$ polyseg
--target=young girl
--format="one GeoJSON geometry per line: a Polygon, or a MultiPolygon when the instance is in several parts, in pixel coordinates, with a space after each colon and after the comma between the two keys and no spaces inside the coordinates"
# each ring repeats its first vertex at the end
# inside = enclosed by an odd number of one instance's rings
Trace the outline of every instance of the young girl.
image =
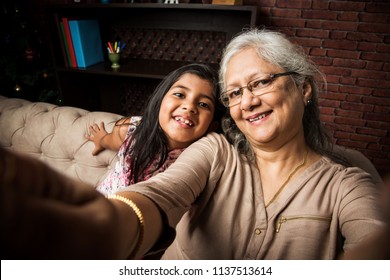
{"type": "Polygon", "coordinates": [[[92,153],[95,155],[105,149],[118,150],[119,160],[114,169],[96,189],[105,194],[113,193],[129,185],[140,181],[144,181],[156,174],[163,171],[172,164],[186,147],[209,132],[216,130],[222,111],[218,103],[219,93],[216,73],[207,66],[199,64],[191,64],[182,67],[168,74],[157,87],[147,104],[142,117],[129,117],[118,120],[110,134],[105,130],[104,123],[92,125],[89,129],[90,134],[86,137],[96,145],[92,153]]]}

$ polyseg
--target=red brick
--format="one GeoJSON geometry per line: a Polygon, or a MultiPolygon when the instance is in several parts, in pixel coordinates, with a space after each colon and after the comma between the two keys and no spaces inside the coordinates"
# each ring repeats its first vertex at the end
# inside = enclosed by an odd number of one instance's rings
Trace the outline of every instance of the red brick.
{"type": "Polygon", "coordinates": [[[372,135],[356,134],[352,134],[350,138],[350,140],[354,140],[369,143],[377,143],[380,139],[380,137],[370,136],[372,135]]]}
{"type": "Polygon", "coordinates": [[[340,79],[340,83],[344,85],[355,85],[356,81],[356,78],[352,77],[341,77],[340,79]]]}
{"type": "Polygon", "coordinates": [[[340,76],[335,76],[337,75],[328,74],[330,75],[326,75],[326,79],[328,83],[339,83],[340,79],[340,76]]]}
{"type": "Polygon", "coordinates": [[[325,0],[312,0],[312,9],[323,9],[328,10],[329,8],[329,2],[331,1],[325,0]]]}
{"type": "Polygon", "coordinates": [[[331,21],[324,21],[321,26],[325,29],[336,30],[355,31],[357,31],[358,25],[356,22],[349,22],[331,21]]]}
{"type": "Polygon", "coordinates": [[[328,126],[333,128],[334,131],[341,131],[353,133],[356,133],[356,127],[350,125],[340,124],[339,124],[332,122],[333,123],[328,123],[328,126]]]}
{"type": "Polygon", "coordinates": [[[364,119],[367,120],[375,121],[390,122],[390,115],[388,114],[383,114],[367,112],[364,115],[364,119]]]}
{"type": "Polygon", "coordinates": [[[309,38],[307,38],[297,37],[293,40],[301,46],[310,47],[320,47],[321,45],[321,39],[309,38]]]}
{"type": "Polygon", "coordinates": [[[332,85],[328,85],[328,89],[326,94],[325,95],[325,99],[330,100],[337,100],[344,101],[346,98],[346,94],[340,93],[338,89],[338,85],[335,85],[336,88],[333,92],[332,89],[332,85]]]}
{"type": "Polygon", "coordinates": [[[296,18],[300,18],[301,16],[301,10],[295,9],[286,9],[272,8],[271,11],[271,15],[275,17],[281,17],[296,18]]]}
{"type": "Polygon", "coordinates": [[[390,106],[390,98],[384,98],[376,97],[366,96],[362,98],[362,102],[365,104],[372,104],[377,105],[390,106]]]}
{"type": "Polygon", "coordinates": [[[342,50],[356,50],[358,45],[357,42],[345,40],[323,40],[322,43],[322,47],[327,48],[342,50]]]}
{"type": "Polygon", "coordinates": [[[335,117],[334,122],[338,124],[343,124],[355,126],[364,126],[366,121],[361,119],[356,119],[344,117],[335,117]]]}
{"type": "Polygon", "coordinates": [[[375,52],[377,48],[377,44],[376,43],[366,42],[360,42],[357,48],[357,50],[362,51],[371,52],[375,52]]]}
{"type": "Polygon", "coordinates": [[[302,14],[303,18],[310,19],[319,19],[332,20],[336,20],[337,16],[337,14],[336,12],[320,10],[315,10],[311,9],[313,10],[304,10],[302,14]]]}
{"type": "Polygon", "coordinates": [[[344,21],[357,21],[359,13],[355,12],[341,12],[343,13],[339,13],[337,17],[337,20],[344,21]]]}
{"type": "Polygon", "coordinates": [[[367,123],[366,127],[378,129],[382,129],[388,131],[390,131],[390,122],[385,122],[371,121],[367,121],[367,123]]]}
{"type": "Polygon", "coordinates": [[[368,12],[377,13],[384,13],[388,15],[390,14],[390,2],[386,1],[379,1],[376,3],[375,3],[372,1],[371,1],[366,5],[366,9],[368,12]]]}
{"type": "Polygon", "coordinates": [[[366,32],[383,33],[388,33],[389,27],[389,25],[388,24],[372,23],[360,23],[357,30],[362,32],[366,32]]]}
{"type": "Polygon", "coordinates": [[[346,100],[345,101],[356,103],[361,103],[362,96],[361,95],[353,94],[349,94],[346,96],[346,100]]]}
{"type": "Polygon", "coordinates": [[[376,129],[370,128],[357,128],[356,131],[357,133],[362,134],[377,136],[378,136],[382,137],[387,135],[387,131],[385,130],[376,129]]]}
{"type": "Polygon", "coordinates": [[[305,20],[303,19],[296,19],[276,18],[272,18],[271,20],[271,24],[276,27],[292,27],[292,26],[296,28],[298,27],[302,27],[301,28],[305,26],[305,20]]]}
{"type": "MultiPolygon", "coordinates": [[[[327,55],[330,57],[346,58],[353,59],[359,59],[360,57],[360,53],[355,51],[341,50],[331,49],[327,51],[327,55]]],[[[373,60],[375,59],[370,59],[373,60]]]]}
{"type": "Polygon", "coordinates": [[[277,7],[290,8],[298,8],[296,9],[303,8],[310,8],[311,6],[311,0],[294,0],[296,1],[288,0],[278,0],[276,1],[276,5],[277,7]]]}
{"type": "Polygon", "coordinates": [[[362,87],[358,86],[353,86],[341,85],[340,88],[340,92],[345,93],[357,94],[362,95],[367,95],[371,94],[372,90],[369,88],[362,87]]]}
{"type": "Polygon", "coordinates": [[[329,8],[330,10],[345,11],[357,11],[359,12],[365,9],[365,3],[360,3],[356,1],[337,1],[335,2],[330,2],[329,8]]]}
{"type": "Polygon", "coordinates": [[[309,28],[318,29],[322,29],[322,21],[318,20],[306,20],[306,26],[304,27],[309,28]]]}
{"type": "MultiPolygon", "coordinates": [[[[377,51],[379,52],[390,53],[390,45],[388,44],[378,44],[377,47],[377,51]]],[[[389,29],[390,31],[390,27],[389,25],[389,29]]]]}
{"type": "Polygon", "coordinates": [[[360,13],[358,17],[360,22],[366,22],[381,23],[385,24],[389,23],[390,19],[389,15],[385,14],[371,13],[360,13]]]}
{"type": "Polygon", "coordinates": [[[363,112],[349,110],[337,109],[336,108],[335,112],[337,116],[343,117],[347,117],[352,118],[359,119],[363,117],[363,112]]]}
{"type": "Polygon", "coordinates": [[[341,139],[349,139],[351,134],[346,132],[340,131],[335,131],[334,136],[334,138],[341,139]]]}
{"type": "Polygon", "coordinates": [[[336,141],[337,145],[339,145],[352,148],[358,148],[365,149],[367,146],[367,144],[365,143],[355,141],[341,140],[340,139],[336,141]]]}
{"type": "Polygon", "coordinates": [[[344,67],[357,68],[363,68],[366,66],[366,62],[362,60],[355,60],[338,58],[334,58],[333,61],[333,65],[336,66],[344,67]]]}
{"type": "Polygon", "coordinates": [[[347,37],[348,32],[346,31],[342,31],[332,30],[330,33],[330,39],[336,39],[340,40],[342,39],[346,39],[347,37]]]}
{"type": "Polygon", "coordinates": [[[365,87],[380,88],[386,88],[386,89],[390,88],[390,81],[381,81],[370,79],[358,78],[357,85],[365,87]]]}
{"type": "Polygon", "coordinates": [[[335,100],[328,100],[322,99],[324,100],[319,100],[319,106],[324,107],[329,107],[336,108],[340,107],[340,103],[342,102],[335,100]]]}
{"type": "Polygon", "coordinates": [[[380,142],[380,144],[383,144],[390,145],[390,138],[389,137],[387,138],[382,138],[380,142]]]}
{"type": "Polygon", "coordinates": [[[308,29],[307,28],[305,29],[298,29],[296,35],[300,37],[321,38],[328,38],[330,32],[327,30],[308,29]]]}
{"type": "Polygon", "coordinates": [[[367,147],[368,150],[377,151],[381,151],[382,149],[382,145],[381,145],[377,143],[369,143],[367,147]]]}
{"type": "Polygon", "coordinates": [[[321,48],[311,48],[309,54],[312,56],[325,56],[326,54],[326,50],[321,48]]]}
{"type": "Polygon", "coordinates": [[[318,65],[323,65],[321,66],[328,65],[326,66],[332,65],[332,59],[327,57],[313,57],[312,60],[318,65]]]}
{"type": "Polygon", "coordinates": [[[384,65],[386,65],[382,62],[378,62],[368,61],[366,67],[367,70],[379,70],[390,71],[390,62],[388,65],[389,65],[389,69],[386,70],[384,65]]]}
{"type": "Polygon", "coordinates": [[[374,111],[373,112],[375,113],[379,113],[390,114],[390,106],[378,106],[378,105],[374,107],[374,111]]]}
{"type": "Polygon", "coordinates": [[[374,107],[373,105],[357,103],[347,102],[342,102],[340,108],[345,109],[343,110],[348,110],[366,112],[372,112],[374,107]]]}
{"type": "Polygon", "coordinates": [[[378,43],[383,41],[384,36],[377,34],[361,32],[348,32],[347,37],[348,40],[359,41],[372,42],[376,42],[378,43]]]}
{"type": "Polygon", "coordinates": [[[350,76],[351,74],[351,69],[347,68],[336,67],[330,66],[325,66],[321,68],[324,73],[327,74],[327,73],[335,75],[346,76],[350,76]]]}
{"type": "Polygon", "coordinates": [[[320,114],[330,115],[334,115],[335,111],[335,108],[323,107],[321,107],[320,110],[320,114]]]}
{"type": "Polygon", "coordinates": [[[387,89],[373,89],[372,95],[378,97],[384,97],[388,98],[389,96],[389,90],[387,89]]]}
{"type": "MultiPolygon", "coordinates": [[[[338,93],[339,91],[339,84],[328,83],[326,86],[326,91],[328,92],[327,97],[328,99],[330,96],[330,94],[328,93],[333,92],[334,92],[338,93]]],[[[337,99],[339,99],[338,97],[337,99]]]]}
{"type": "Polygon", "coordinates": [[[329,123],[333,123],[334,119],[334,116],[326,115],[320,115],[320,121],[322,122],[329,123]]]}
{"type": "Polygon", "coordinates": [[[370,53],[362,53],[361,58],[365,60],[378,61],[386,62],[390,62],[390,54],[374,53],[368,52],[370,53]]]}
{"type": "Polygon", "coordinates": [[[354,77],[359,77],[366,78],[377,79],[382,80],[386,78],[386,73],[382,71],[378,71],[359,69],[351,69],[351,76],[354,77]]]}

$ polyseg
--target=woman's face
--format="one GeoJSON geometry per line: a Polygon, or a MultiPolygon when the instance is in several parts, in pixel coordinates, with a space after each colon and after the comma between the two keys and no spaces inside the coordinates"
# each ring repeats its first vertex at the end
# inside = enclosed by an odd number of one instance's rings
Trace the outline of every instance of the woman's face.
{"type": "MultiPolygon", "coordinates": [[[[246,88],[245,88],[239,104],[230,108],[230,113],[236,124],[254,148],[259,147],[278,148],[298,135],[303,136],[302,118],[305,104],[311,95],[311,89],[309,85],[304,89],[298,88],[290,76],[282,76],[273,80],[271,90],[260,96],[255,96],[246,88]]],[[[270,74],[276,74],[285,72],[285,70],[271,64],[261,59],[253,49],[246,49],[232,57],[227,65],[226,78],[226,90],[247,86],[248,82],[252,81],[258,78],[265,77],[270,74]]]]}
{"type": "Polygon", "coordinates": [[[194,74],[186,73],[179,78],[172,86],[165,95],[160,106],[159,119],[159,123],[168,140],[169,149],[178,148],[184,148],[189,146],[190,144],[206,134],[213,121],[215,106],[215,98],[213,94],[213,87],[210,82],[201,78],[194,74]]]}

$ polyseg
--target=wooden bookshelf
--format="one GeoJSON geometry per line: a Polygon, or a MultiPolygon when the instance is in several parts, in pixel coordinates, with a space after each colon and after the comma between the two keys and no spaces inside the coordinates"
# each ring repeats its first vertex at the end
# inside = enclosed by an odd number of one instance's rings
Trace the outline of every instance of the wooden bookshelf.
{"type": "Polygon", "coordinates": [[[65,105],[81,107],[90,110],[100,110],[124,114],[137,114],[142,102],[150,95],[157,84],[166,74],[180,66],[195,62],[205,63],[217,68],[220,60],[222,50],[230,39],[244,28],[256,25],[256,6],[228,5],[190,4],[122,3],[110,4],[82,4],[48,5],[45,9],[48,19],[49,33],[54,65],[60,92],[65,105]],[[69,67],[64,59],[58,26],[58,22],[61,17],[76,18],[89,18],[98,19],[103,42],[119,40],[127,44],[121,56],[120,67],[117,71],[111,68],[105,51],[105,62],[83,69],[69,67]],[[137,102],[141,103],[134,106],[137,102]]]}

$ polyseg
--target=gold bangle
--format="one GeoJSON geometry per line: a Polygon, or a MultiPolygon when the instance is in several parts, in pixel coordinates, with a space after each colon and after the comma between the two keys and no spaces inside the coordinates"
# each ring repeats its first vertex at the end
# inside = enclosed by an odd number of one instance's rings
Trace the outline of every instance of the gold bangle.
{"type": "Polygon", "coordinates": [[[139,231],[137,243],[129,257],[130,259],[134,258],[141,246],[143,241],[144,235],[144,219],[141,211],[135,203],[129,199],[119,195],[114,194],[110,194],[105,197],[108,199],[114,200],[118,200],[126,204],[133,210],[137,217],[139,222],[139,231]]]}

